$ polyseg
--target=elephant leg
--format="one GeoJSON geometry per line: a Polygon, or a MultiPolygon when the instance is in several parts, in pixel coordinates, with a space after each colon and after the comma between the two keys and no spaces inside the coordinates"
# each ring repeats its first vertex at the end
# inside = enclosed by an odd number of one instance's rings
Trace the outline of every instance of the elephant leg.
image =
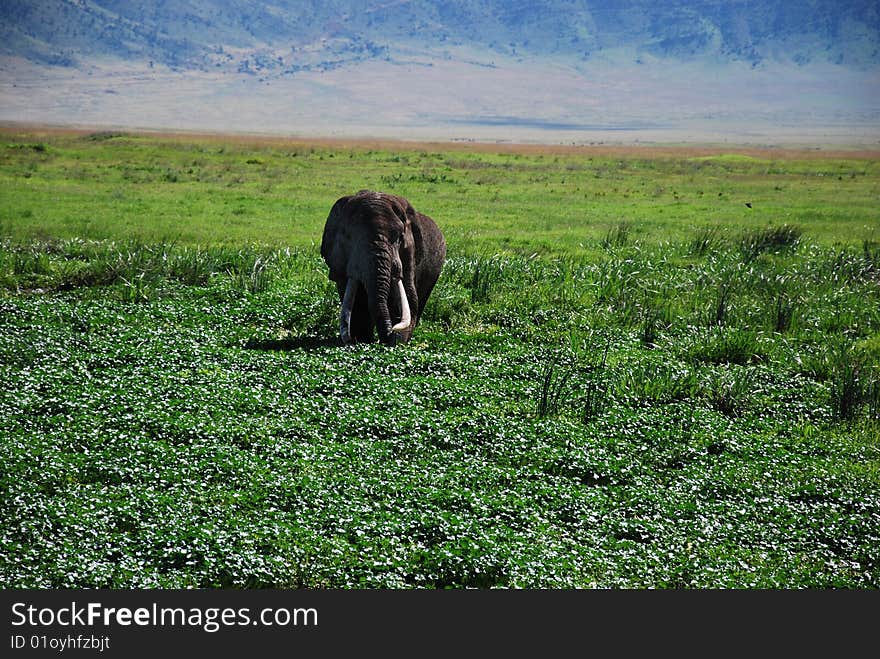
{"type": "Polygon", "coordinates": [[[351,334],[354,340],[359,343],[367,343],[375,340],[374,333],[374,322],[369,310],[368,299],[366,291],[363,286],[359,286],[353,309],[351,320],[351,334]]]}

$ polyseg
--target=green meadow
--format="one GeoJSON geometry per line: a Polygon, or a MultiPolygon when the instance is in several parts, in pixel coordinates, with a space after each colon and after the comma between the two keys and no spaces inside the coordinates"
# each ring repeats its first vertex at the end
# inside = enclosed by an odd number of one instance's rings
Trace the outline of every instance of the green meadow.
{"type": "Polygon", "coordinates": [[[0,582],[5,588],[879,588],[880,568],[880,162],[876,154],[676,149],[521,149],[466,146],[338,144],[111,133],[6,133],[0,134],[0,582]],[[372,344],[343,348],[338,341],[338,299],[318,253],[323,223],[335,199],[364,187],[401,194],[438,222],[449,243],[449,258],[411,343],[393,348],[372,344]]]}

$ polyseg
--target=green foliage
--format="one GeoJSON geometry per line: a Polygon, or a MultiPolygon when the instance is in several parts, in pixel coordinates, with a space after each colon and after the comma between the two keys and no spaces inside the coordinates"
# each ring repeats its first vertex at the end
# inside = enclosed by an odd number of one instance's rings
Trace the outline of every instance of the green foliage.
{"type": "MultiPolygon", "coordinates": [[[[744,259],[740,244],[677,229],[660,241],[648,218],[632,224],[640,237],[602,248],[603,233],[560,229],[571,217],[543,221],[537,205],[493,227],[487,197],[444,196],[442,182],[400,180],[408,195],[434,185],[452,236],[449,259],[411,343],[391,348],[376,344],[342,348],[337,337],[338,296],[313,243],[327,210],[312,187],[347,171],[329,151],[279,150],[185,143],[163,145],[124,135],[80,142],[88,155],[79,165],[94,174],[102,160],[124,165],[132,180],[96,204],[131,203],[142,237],[120,223],[114,239],[75,235],[19,183],[30,164],[70,202],[69,142],[49,143],[47,150],[6,149],[1,169],[16,185],[5,188],[0,248],[0,584],[6,587],[464,588],[512,587],[880,588],[880,417],[880,291],[875,244],[814,238],[810,228],[792,244],[744,259]],[[191,195],[204,201],[230,186],[228,211],[179,224],[194,236],[220,218],[231,228],[227,239],[201,242],[157,236],[154,216],[191,195]],[[303,226],[272,225],[273,192],[258,192],[264,186],[311,191],[290,202],[303,226]],[[280,229],[276,241],[235,240],[249,233],[265,238],[270,225],[280,229]],[[138,170],[148,153],[169,156],[153,169],[138,170]],[[309,183],[282,182],[297,162],[309,183]],[[153,205],[139,203],[153,186],[166,186],[153,205]],[[160,181],[166,167],[181,173],[176,183],[160,181]],[[31,235],[40,218],[47,218],[47,235],[31,235]]],[[[355,153],[354,162],[438,172],[446,162],[459,187],[476,186],[474,177],[491,175],[510,198],[500,208],[529,207],[535,176],[551,176],[557,166],[535,156],[401,153],[355,153]]],[[[620,182],[631,176],[656,176],[653,192],[679,163],[571,160],[563,162],[620,182]]],[[[691,177],[721,166],[743,189],[753,185],[750,161],[726,160],[686,170],[691,177]]],[[[342,175],[340,188],[363,187],[342,175]]],[[[829,163],[797,165],[813,171],[829,163]]]]}

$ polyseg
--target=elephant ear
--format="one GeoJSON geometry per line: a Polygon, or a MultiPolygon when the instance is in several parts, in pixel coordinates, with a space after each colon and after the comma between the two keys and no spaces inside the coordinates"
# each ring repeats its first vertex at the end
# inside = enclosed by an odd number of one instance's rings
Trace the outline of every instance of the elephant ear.
{"type": "Polygon", "coordinates": [[[403,222],[405,228],[405,232],[411,231],[412,224],[415,220],[416,212],[414,208],[408,200],[399,196],[394,196],[393,199],[392,207],[396,216],[403,222]]]}
{"type": "Polygon", "coordinates": [[[342,217],[343,210],[351,196],[344,196],[336,201],[329,213],[323,232],[320,253],[326,262],[330,254],[336,239],[336,234],[340,224],[342,217]]]}

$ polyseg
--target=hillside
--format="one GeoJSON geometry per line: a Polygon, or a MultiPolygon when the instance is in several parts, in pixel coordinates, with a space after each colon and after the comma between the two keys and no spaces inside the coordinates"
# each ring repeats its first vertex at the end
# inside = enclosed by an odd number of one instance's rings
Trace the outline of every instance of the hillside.
{"type": "Polygon", "coordinates": [[[187,0],[176,2],[3,0],[0,27],[0,121],[361,136],[546,141],[712,141],[877,144],[880,133],[880,9],[872,0],[761,0],[723,1],[573,0],[461,0],[293,1],[187,0]]]}
{"type": "Polygon", "coordinates": [[[537,3],[520,0],[387,1],[325,0],[254,2],[211,0],[142,3],[129,0],[49,1],[5,0],[0,18],[0,52],[47,64],[75,66],[97,55],[157,62],[183,68],[231,67],[293,73],[300,66],[387,57],[415,47],[441,53],[446,46],[467,46],[509,56],[559,55],[578,60],[590,60],[624,49],[642,56],[683,59],[706,57],[760,64],[767,61],[789,61],[802,65],[820,60],[863,69],[880,63],[880,10],[872,0],[746,0],[742,2],[619,0],[547,0],[537,3]]]}

